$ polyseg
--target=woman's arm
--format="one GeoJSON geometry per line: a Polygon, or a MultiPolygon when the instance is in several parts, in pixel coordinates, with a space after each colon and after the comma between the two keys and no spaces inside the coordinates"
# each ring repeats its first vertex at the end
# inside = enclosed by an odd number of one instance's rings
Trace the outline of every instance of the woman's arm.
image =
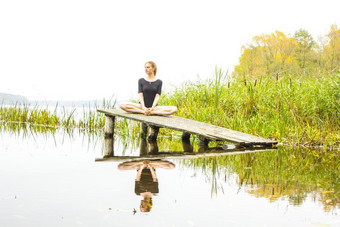
{"type": "Polygon", "coordinates": [[[145,110],[146,109],[144,101],[144,97],[142,92],[140,92],[139,95],[139,101],[142,106],[142,109],[145,110]]]}
{"type": "Polygon", "coordinates": [[[153,180],[153,182],[157,182],[157,180],[158,182],[157,177],[154,169],[151,165],[150,168],[149,167],[153,180]]]}
{"type": "Polygon", "coordinates": [[[156,95],[153,102],[152,107],[151,106],[150,110],[151,112],[154,108],[155,107],[156,107],[160,98],[160,96],[161,95],[157,94],[156,95]]]}

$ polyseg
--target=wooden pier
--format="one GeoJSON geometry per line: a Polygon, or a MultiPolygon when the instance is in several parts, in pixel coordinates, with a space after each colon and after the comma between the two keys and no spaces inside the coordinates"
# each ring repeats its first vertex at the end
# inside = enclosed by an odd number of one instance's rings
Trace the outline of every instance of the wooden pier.
{"type": "Polygon", "coordinates": [[[199,136],[200,142],[207,146],[210,141],[224,141],[232,143],[239,147],[253,148],[257,147],[262,148],[270,148],[277,144],[277,142],[272,140],[236,131],[202,122],[197,121],[175,116],[148,116],[141,114],[131,113],[118,109],[97,109],[97,111],[106,115],[105,128],[105,133],[106,137],[112,137],[114,134],[115,117],[120,117],[141,122],[143,133],[147,133],[147,140],[156,140],[159,128],[167,128],[183,132],[182,139],[187,140],[189,139],[191,134],[199,136]]]}

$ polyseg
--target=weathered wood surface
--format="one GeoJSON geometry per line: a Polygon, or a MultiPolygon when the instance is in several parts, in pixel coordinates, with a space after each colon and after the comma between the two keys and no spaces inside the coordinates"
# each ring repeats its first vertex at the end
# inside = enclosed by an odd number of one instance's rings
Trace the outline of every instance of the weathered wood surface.
{"type": "Polygon", "coordinates": [[[98,162],[107,161],[133,161],[146,160],[167,159],[190,159],[195,158],[210,157],[223,156],[250,153],[268,151],[273,151],[277,149],[265,149],[243,150],[231,150],[227,151],[218,149],[210,149],[210,151],[208,152],[199,153],[189,152],[159,152],[158,154],[141,156],[116,156],[101,158],[97,158],[94,160],[98,162]]]}
{"type": "Polygon", "coordinates": [[[211,140],[224,141],[230,142],[246,146],[260,145],[264,145],[269,146],[277,144],[277,142],[272,140],[259,137],[244,133],[213,125],[202,122],[197,121],[175,116],[147,116],[142,114],[138,114],[126,112],[122,110],[116,109],[97,109],[97,111],[105,114],[111,116],[117,116],[125,118],[142,122],[147,124],[156,126],[160,128],[169,128],[174,130],[181,131],[185,133],[194,134],[211,140]]]}
{"type": "Polygon", "coordinates": [[[104,128],[105,136],[111,136],[111,138],[114,134],[114,131],[115,117],[113,116],[106,116],[104,128]]]}

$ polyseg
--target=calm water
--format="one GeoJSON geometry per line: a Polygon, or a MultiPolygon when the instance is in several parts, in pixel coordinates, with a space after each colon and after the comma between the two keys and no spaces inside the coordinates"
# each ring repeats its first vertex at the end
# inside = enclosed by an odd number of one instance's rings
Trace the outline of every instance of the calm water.
{"type": "MultiPolygon", "coordinates": [[[[139,173],[133,166],[138,162],[116,161],[95,162],[96,158],[102,156],[104,149],[104,139],[100,136],[89,136],[75,132],[68,134],[64,132],[49,133],[13,132],[2,130],[0,134],[0,226],[212,226],[340,226],[338,166],[333,163],[328,166],[319,165],[314,157],[304,156],[299,159],[297,151],[279,150],[211,158],[181,159],[162,159],[159,163],[151,162],[156,168],[157,182],[153,182],[151,171],[141,173],[141,179],[136,182],[139,173]]],[[[139,144],[115,140],[115,155],[138,155],[140,148],[139,144]]],[[[158,142],[159,150],[170,149],[168,145],[158,142]]]]}

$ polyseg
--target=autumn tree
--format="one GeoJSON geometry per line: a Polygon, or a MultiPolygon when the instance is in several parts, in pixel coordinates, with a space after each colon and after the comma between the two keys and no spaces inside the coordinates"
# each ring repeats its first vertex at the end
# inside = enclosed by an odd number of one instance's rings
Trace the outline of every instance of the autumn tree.
{"type": "Polygon", "coordinates": [[[305,30],[301,29],[295,32],[293,37],[285,35],[284,33],[279,31],[269,34],[265,34],[253,37],[252,41],[250,44],[243,46],[241,55],[239,59],[239,65],[235,66],[234,73],[237,76],[243,78],[256,78],[260,76],[266,76],[286,74],[301,75],[323,75],[323,72],[332,73],[340,70],[340,30],[336,25],[332,25],[329,33],[319,43],[315,42],[312,36],[305,30]]]}
{"type": "Polygon", "coordinates": [[[312,36],[305,30],[301,29],[296,32],[295,31],[294,37],[297,43],[297,46],[295,52],[295,57],[298,62],[300,69],[304,69],[307,67],[312,65],[315,57],[315,53],[313,49],[313,48],[317,46],[312,36]]]}
{"type": "Polygon", "coordinates": [[[340,69],[340,29],[336,26],[338,25],[332,25],[330,31],[326,36],[328,39],[328,43],[329,44],[325,45],[324,50],[326,58],[326,67],[331,71],[335,71],[340,69]]]}
{"type": "Polygon", "coordinates": [[[237,71],[239,75],[243,78],[255,77],[258,75],[262,75],[266,73],[266,69],[263,66],[262,57],[260,53],[262,50],[262,48],[257,46],[249,45],[251,46],[246,46],[242,47],[243,53],[239,60],[240,64],[239,65],[235,67],[235,71],[237,71]]]}
{"type": "Polygon", "coordinates": [[[240,58],[240,65],[235,67],[235,73],[239,75],[255,77],[262,75],[270,75],[279,73],[284,72],[293,67],[297,64],[294,61],[294,51],[297,45],[296,39],[287,36],[283,33],[279,31],[275,31],[277,32],[267,35],[254,36],[252,43],[246,47],[243,47],[243,52],[240,58]]]}

